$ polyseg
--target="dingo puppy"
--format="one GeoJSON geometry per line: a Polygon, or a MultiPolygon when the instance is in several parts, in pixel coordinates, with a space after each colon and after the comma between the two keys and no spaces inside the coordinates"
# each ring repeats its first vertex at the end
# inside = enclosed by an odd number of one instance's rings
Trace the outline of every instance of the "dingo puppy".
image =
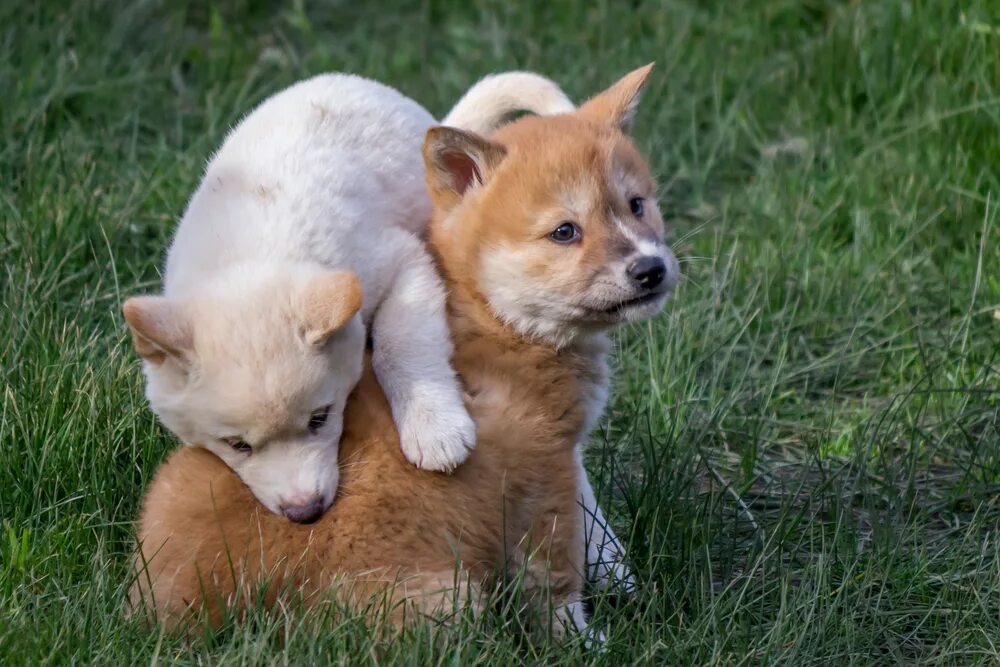
{"type": "Polygon", "coordinates": [[[633,72],[571,114],[522,118],[500,129],[488,139],[452,128],[431,129],[424,145],[427,181],[435,207],[429,242],[448,287],[448,315],[455,347],[453,362],[467,390],[467,405],[478,426],[477,447],[451,476],[422,474],[404,463],[388,409],[370,373],[365,373],[348,406],[342,443],[343,491],[337,503],[312,526],[295,525],[260,511],[236,476],[205,450],[183,447],[162,466],[147,491],[138,528],[140,550],[131,601],[176,624],[192,610],[205,611],[218,624],[224,604],[273,604],[284,585],[296,587],[313,603],[336,581],[349,602],[363,601],[375,593],[389,593],[391,620],[404,624],[424,614],[443,615],[468,600],[475,609],[504,573],[520,572],[528,601],[542,607],[549,599],[555,610],[554,632],[585,626],[581,597],[584,563],[578,446],[607,395],[608,326],[656,313],[678,280],[678,263],[663,241],[663,228],[648,167],[626,134],[650,66],[633,72]]]}
{"type": "MultiPolygon", "coordinates": [[[[367,326],[372,328],[374,369],[391,405],[405,458],[423,469],[450,471],[465,459],[475,442],[475,427],[464,406],[449,360],[452,350],[445,319],[443,288],[419,237],[432,211],[421,175],[420,146],[426,130],[436,122],[424,108],[389,87],[355,76],[332,74],[305,80],[271,97],[249,114],[229,135],[211,162],[181,221],[167,258],[163,296],[142,296],[126,300],[123,310],[144,365],[149,403],[162,422],[184,442],[205,447],[228,463],[266,508],[297,522],[312,522],[333,502],[338,482],[338,451],[345,401],[361,375],[367,326]]],[[[551,82],[525,72],[494,76],[472,89],[451,114],[457,122],[486,122],[482,107],[499,114],[523,107],[541,113],[564,110],[551,82]]]]}

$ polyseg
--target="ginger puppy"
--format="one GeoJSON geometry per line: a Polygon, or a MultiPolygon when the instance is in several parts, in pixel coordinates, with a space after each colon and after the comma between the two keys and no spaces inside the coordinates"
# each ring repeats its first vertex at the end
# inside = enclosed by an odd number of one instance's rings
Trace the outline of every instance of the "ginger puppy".
{"type": "MultiPolygon", "coordinates": [[[[431,206],[422,178],[421,146],[426,130],[436,122],[424,108],[389,87],[355,76],[330,74],[303,81],[266,100],[230,133],[212,160],[179,225],[167,259],[163,295],[131,298],[123,308],[145,371],[149,404],[163,423],[185,443],[207,448],[233,469],[266,508],[295,522],[311,523],[333,502],[339,480],[338,449],[346,400],[361,375],[367,327],[373,340],[373,366],[391,407],[405,458],[422,469],[450,471],[465,459],[475,440],[475,427],[464,406],[449,359],[452,352],[441,282],[419,236],[430,218],[431,206]]],[[[560,103],[557,86],[536,75],[508,72],[483,81],[465,96],[453,113],[458,122],[525,106],[541,113],[560,103]]]]}
{"type": "Polygon", "coordinates": [[[580,602],[584,565],[578,446],[607,395],[608,327],[656,312],[677,281],[677,262],[665,244],[650,171],[625,133],[650,67],[633,72],[574,112],[550,117],[525,117],[497,131],[489,140],[452,128],[431,129],[424,145],[427,179],[435,210],[429,242],[448,285],[448,315],[455,347],[453,362],[467,389],[467,405],[478,426],[476,448],[452,476],[427,475],[406,464],[398,445],[389,411],[371,374],[365,373],[348,406],[340,453],[345,464],[341,498],[314,525],[295,525],[260,510],[233,472],[203,449],[181,448],[161,467],[146,494],[138,529],[140,547],[132,603],[171,623],[183,623],[191,612],[205,612],[217,624],[226,604],[245,605],[267,580],[262,603],[273,606],[282,587],[292,585],[317,602],[335,581],[348,601],[362,603],[370,594],[389,593],[391,621],[404,625],[426,615],[443,616],[468,600],[476,608],[506,573],[521,572],[528,602],[543,613],[550,600],[555,610],[554,633],[583,628],[586,622],[580,602]]]}

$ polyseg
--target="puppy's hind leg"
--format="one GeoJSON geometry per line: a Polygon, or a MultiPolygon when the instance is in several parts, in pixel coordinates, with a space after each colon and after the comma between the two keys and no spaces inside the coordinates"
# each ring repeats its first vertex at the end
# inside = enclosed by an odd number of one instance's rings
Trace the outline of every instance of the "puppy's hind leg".
{"type": "Polygon", "coordinates": [[[446,318],[444,288],[429,256],[418,239],[401,231],[391,239],[401,247],[394,277],[384,298],[375,312],[372,326],[374,370],[387,397],[399,432],[403,453],[411,463],[425,470],[451,471],[466,459],[475,442],[475,425],[463,404],[458,380],[450,363],[452,344],[446,318]]]}
{"type": "Polygon", "coordinates": [[[554,613],[553,636],[558,641],[564,641],[576,634],[582,634],[585,647],[589,649],[601,649],[606,642],[605,634],[601,629],[587,622],[582,601],[576,601],[557,608],[554,613]]]}
{"type": "Polygon", "coordinates": [[[363,611],[373,626],[386,626],[401,629],[428,622],[438,625],[447,626],[457,621],[463,612],[470,612],[474,618],[483,611],[483,596],[480,586],[471,579],[466,569],[449,569],[434,572],[400,573],[395,576],[371,579],[360,578],[348,583],[346,589],[348,602],[358,610],[363,611]]]}

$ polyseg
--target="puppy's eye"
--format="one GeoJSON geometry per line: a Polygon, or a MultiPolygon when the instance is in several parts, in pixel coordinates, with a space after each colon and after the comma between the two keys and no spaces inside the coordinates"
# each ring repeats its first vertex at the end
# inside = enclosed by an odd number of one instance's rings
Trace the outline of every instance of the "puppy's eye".
{"type": "Polygon", "coordinates": [[[328,405],[313,412],[308,421],[308,430],[312,433],[316,433],[326,422],[329,414],[330,406],[328,405]]]}
{"type": "Polygon", "coordinates": [[[629,200],[629,204],[630,208],[632,214],[639,218],[643,217],[644,211],[644,199],[640,197],[634,197],[629,200]]]}
{"type": "Polygon", "coordinates": [[[252,446],[243,439],[236,437],[222,439],[223,441],[236,451],[243,453],[252,453],[252,446]]]}
{"type": "Polygon", "coordinates": [[[569,244],[579,239],[581,235],[578,226],[571,222],[563,222],[549,234],[549,238],[554,241],[561,244],[569,244]]]}

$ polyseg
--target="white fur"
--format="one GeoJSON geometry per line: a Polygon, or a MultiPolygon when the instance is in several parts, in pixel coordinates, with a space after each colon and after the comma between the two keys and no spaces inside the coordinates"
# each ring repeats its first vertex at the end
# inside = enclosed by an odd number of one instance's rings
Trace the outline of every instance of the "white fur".
{"type": "MultiPolygon", "coordinates": [[[[626,594],[632,593],[636,587],[635,579],[628,564],[625,548],[604,516],[600,508],[583,463],[583,442],[577,445],[575,453],[578,467],[579,504],[583,513],[583,531],[588,579],[600,590],[616,590],[626,594]]],[[[586,415],[583,432],[590,433],[597,425],[606,407],[609,397],[611,371],[606,366],[599,370],[605,381],[592,385],[590,392],[581,398],[586,415]]],[[[581,345],[591,346],[600,351],[599,358],[606,359],[612,345],[607,333],[598,332],[577,343],[581,345]]]]}
{"type": "Polygon", "coordinates": [[[537,74],[529,72],[509,72],[497,75],[488,75],[475,84],[459,101],[441,123],[481,134],[487,134],[498,126],[505,116],[516,111],[525,110],[541,115],[551,115],[574,112],[575,105],[554,82],[537,74]]]}
{"type": "Polygon", "coordinates": [[[636,585],[634,577],[627,563],[625,548],[604,516],[598,504],[593,490],[581,461],[579,470],[580,502],[583,513],[584,537],[586,548],[586,559],[588,578],[602,590],[618,589],[625,593],[634,592],[636,585]]]}
{"type": "MultiPolygon", "coordinates": [[[[449,362],[451,346],[445,320],[443,287],[416,234],[425,227],[431,208],[422,177],[421,146],[425,132],[436,122],[426,110],[391,88],[356,76],[329,74],[303,81],[266,100],[233,130],[210,163],[181,223],[166,261],[165,296],[187,303],[213,294],[211,308],[226,312],[234,301],[252,304],[233,325],[248,330],[247,340],[233,341],[232,363],[256,368],[256,384],[274,375],[268,367],[284,364],[303,368],[318,361],[295,339],[293,328],[266,315],[274,306],[276,284],[296,290],[287,277],[344,268],[359,275],[364,294],[360,322],[372,328],[374,365],[399,427],[403,451],[412,462],[425,468],[448,471],[463,460],[474,443],[475,428],[462,403],[459,388],[449,362]],[[251,341],[283,337],[265,350],[251,341]]],[[[337,483],[336,456],[344,404],[360,373],[364,342],[359,324],[355,335],[335,337],[323,350],[327,371],[302,388],[281,377],[246,394],[247,401],[264,392],[273,398],[266,415],[241,407],[225,410],[235,387],[212,386],[219,396],[197,391],[196,401],[182,401],[184,409],[170,409],[177,392],[164,391],[161,368],[146,363],[150,402],[166,424],[188,441],[205,445],[222,456],[272,512],[320,493],[325,506],[332,502],[337,483]],[[298,423],[319,405],[334,404],[321,438],[260,435],[250,456],[236,452],[218,438],[228,435],[251,439],[258,417],[289,410],[282,402],[304,401],[298,423]]],[[[197,338],[201,322],[194,322],[197,338]]],[[[242,380],[255,385],[254,376],[242,380]]]]}

